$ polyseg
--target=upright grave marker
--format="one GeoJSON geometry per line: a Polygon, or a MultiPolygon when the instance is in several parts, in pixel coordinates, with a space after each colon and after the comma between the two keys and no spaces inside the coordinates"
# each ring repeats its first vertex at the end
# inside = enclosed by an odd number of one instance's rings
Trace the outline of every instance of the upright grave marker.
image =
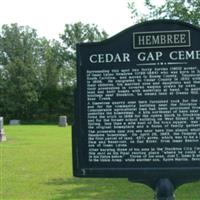
{"type": "Polygon", "coordinates": [[[0,142],[6,141],[6,137],[3,126],[4,122],[3,121],[3,117],[0,117],[0,142]]]}
{"type": "Polygon", "coordinates": [[[81,177],[126,177],[135,182],[142,182],[158,190],[158,196],[163,185],[170,189],[186,182],[193,181],[200,178],[200,38],[200,29],[184,22],[169,20],[157,20],[136,25],[103,42],[81,44],[77,45],[77,80],[75,124],[73,128],[73,154],[74,176],[81,177]]]}
{"type": "Polygon", "coordinates": [[[59,126],[64,127],[68,126],[67,125],[67,116],[59,116],[59,126]]]}

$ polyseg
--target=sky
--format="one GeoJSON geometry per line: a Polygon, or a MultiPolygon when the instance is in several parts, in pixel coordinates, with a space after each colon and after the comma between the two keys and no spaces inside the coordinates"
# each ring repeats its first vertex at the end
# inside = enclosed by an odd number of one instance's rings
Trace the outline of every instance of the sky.
{"type": "MultiPolygon", "coordinates": [[[[128,0],[0,0],[0,27],[4,24],[18,23],[18,24],[23,26],[27,25],[37,30],[38,35],[41,37],[45,37],[48,39],[58,39],[60,34],[64,33],[64,28],[65,24],[69,24],[74,23],[80,21],[84,23],[97,24],[100,30],[104,29],[108,33],[110,37],[127,28],[133,25],[133,19],[131,19],[131,12],[128,8],[128,0]]],[[[136,2],[139,9],[144,9],[142,0],[137,0],[136,2]]],[[[161,0],[154,0],[159,1],[161,0]]]]}

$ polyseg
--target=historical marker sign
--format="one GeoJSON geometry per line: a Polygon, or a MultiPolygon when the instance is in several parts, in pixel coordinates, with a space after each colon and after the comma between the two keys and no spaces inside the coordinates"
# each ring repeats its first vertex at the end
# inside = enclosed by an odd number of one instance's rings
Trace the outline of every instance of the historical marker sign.
{"type": "Polygon", "coordinates": [[[156,179],[164,177],[169,177],[183,182],[199,178],[200,168],[200,29],[182,22],[169,20],[157,20],[136,25],[103,42],[79,44],[77,48],[77,83],[75,124],[73,130],[73,147],[74,175],[80,177],[130,177],[135,180],[147,182],[151,179],[156,179]]]}

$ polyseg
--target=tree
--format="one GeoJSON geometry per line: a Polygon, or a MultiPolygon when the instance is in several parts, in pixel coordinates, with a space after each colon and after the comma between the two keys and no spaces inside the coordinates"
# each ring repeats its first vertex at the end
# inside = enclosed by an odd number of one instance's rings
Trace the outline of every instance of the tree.
{"type": "Polygon", "coordinates": [[[62,40],[65,52],[65,67],[62,72],[63,74],[64,79],[67,80],[64,84],[70,85],[74,85],[75,83],[76,77],[75,79],[76,71],[76,45],[77,43],[90,42],[100,41],[106,39],[108,35],[105,31],[100,31],[97,26],[98,25],[91,24],[93,25],[88,24],[84,24],[80,22],[78,22],[74,24],[66,24],[65,27],[64,33],[60,35],[61,40],[62,40]]]}
{"type": "Polygon", "coordinates": [[[4,77],[4,71],[2,66],[0,66],[0,113],[3,114],[4,112],[4,105],[6,101],[5,97],[6,95],[5,96],[6,92],[5,89],[6,87],[4,77]]]}
{"type": "Polygon", "coordinates": [[[145,0],[145,6],[148,10],[148,13],[144,14],[140,13],[139,12],[135,5],[135,0],[131,0],[128,4],[129,9],[131,10],[132,18],[139,22],[155,19],[173,19],[180,20],[191,23],[191,24],[195,25],[200,26],[200,1],[198,0],[192,0],[194,1],[188,0],[165,0],[165,2],[161,5],[156,5],[152,3],[154,1],[149,0],[145,0]]]}
{"type": "Polygon", "coordinates": [[[28,117],[30,108],[34,103],[38,101],[37,84],[37,75],[35,70],[38,63],[38,56],[37,58],[39,48],[38,43],[37,35],[35,30],[27,26],[27,27],[18,26],[16,23],[11,25],[3,25],[1,30],[0,37],[0,55],[1,75],[1,79],[0,84],[2,94],[4,98],[4,102],[2,102],[0,110],[3,110],[3,113],[9,114],[14,117],[28,117]]]}
{"type": "Polygon", "coordinates": [[[59,97],[60,103],[59,102],[60,107],[58,109],[61,111],[59,112],[64,114],[67,113],[69,121],[73,121],[74,107],[74,99],[73,97],[75,84],[76,82],[76,44],[78,43],[89,42],[97,42],[106,39],[108,35],[105,31],[102,31],[98,29],[97,25],[84,24],[80,22],[76,22],[78,23],[70,24],[66,24],[65,27],[64,33],[60,35],[63,45],[62,57],[64,60],[64,65],[60,70],[60,80],[59,82],[62,89],[61,89],[59,93],[60,99],[59,97]]]}
{"type": "Polygon", "coordinates": [[[27,26],[20,26],[17,24],[5,25],[1,26],[0,35],[0,114],[6,117],[6,119],[17,118],[27,121],[38,120],[56,122],[59,115],[63,114],[63,115],[67,114],[71,122],[73,115],[73,92],[75,84],[76,43],[83,42],[88,42],[99,41],[106,38],[107,34],[103,31],[98,30],[97,26],[87,24],[85,25],[79,22],[79,23],[68,25],[65,26],[65,30],[61,38],[63,43],[54,40],[50,41],[44,38],[39,38],[35,30],[27,26]]]}
{"type": "Polygon", "coordinates": [[[40,65],[38,68],[38,74],[39,74],[41,96],[39,104],[40,104],[39,109],[42,113],[46,113],[51,119],[51,115],[57,114],[57,110],[59,98],[60,98],[59,93],[60,89],[62,88],[60,80],[61,74],[61,70],[64,66],[63,53],[63,49],[58,41],[52,40],[54,41],[49,41],[43,38],[41,41],[41,60],[40,65]]]}

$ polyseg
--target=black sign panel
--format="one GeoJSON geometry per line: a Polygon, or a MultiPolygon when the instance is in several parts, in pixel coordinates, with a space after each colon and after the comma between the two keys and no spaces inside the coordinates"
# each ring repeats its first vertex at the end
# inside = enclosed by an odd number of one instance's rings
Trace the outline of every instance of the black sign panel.
{"type": "Polygon", "coordinates": [[[193,26],[182,22],[169,20],[157,20],[136,25],[103,42],[81,44],[77,45],[77,74],[76,109],[75,124],[73,128],[73,146],[74,176],[83,177],[131,177],[136,180],[146,181],[146,179],[168,177],[186,180],[198,178],[200,171],[200,30],[193,26]]]}

